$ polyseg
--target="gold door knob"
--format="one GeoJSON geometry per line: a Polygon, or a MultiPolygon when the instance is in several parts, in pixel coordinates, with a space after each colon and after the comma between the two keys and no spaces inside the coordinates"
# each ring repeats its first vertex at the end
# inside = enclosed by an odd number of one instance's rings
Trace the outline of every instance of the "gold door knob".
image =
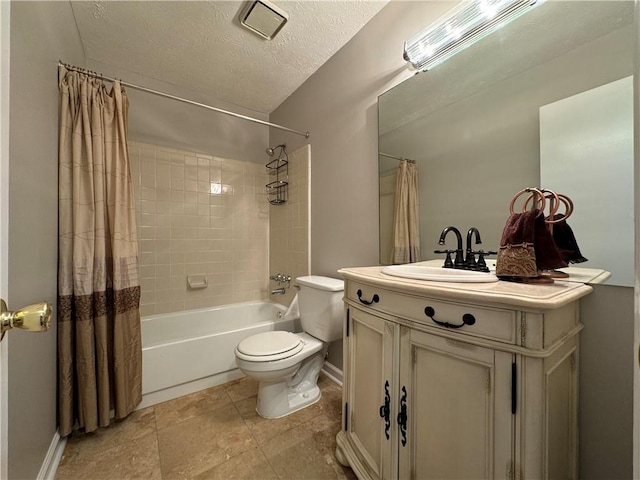
{"type": "Polygon", "coordinates": [[[49,302],[44,302],[30,305],[13,312],[8,310],[7,306],[4,300],[0,300],[0,317],[1,333],[3,334],[8,330],[12,328],[17,328],[28,331],[37,332],[48,331],[51,322],[52,307],[49,302]]]}

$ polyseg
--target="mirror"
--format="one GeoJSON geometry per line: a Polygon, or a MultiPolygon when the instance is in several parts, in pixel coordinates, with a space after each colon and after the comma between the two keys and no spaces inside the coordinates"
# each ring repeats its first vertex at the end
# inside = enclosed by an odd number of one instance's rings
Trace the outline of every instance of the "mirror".
{"type": "MultiPolygon", "coordinates": [[[[574,231],[582,252],[590,261],[575,266],[611,271],[607,284],[633,286],[633,272],[623,272],[620,268],[633,268],[633,260],[614,264],[608,261],[614,247],[616,256],[633,259],[632,222],[627,232],[593,220],[591,209],[583,198],[595,198],[604,212],[615,209],[634,217],[632,197],[624,197],[624,204],[609,205],[604,183],[615,189],[616,182],[594,182],[612,168],[611,158],[587,158],[571,167],[577,180],[567,185],[567,168],[559,168],[565,177],[553,179],[554,168],[542,168],[546,172],[541,180],[541,157],[564,165],[564,156],[550,156],[545,145],[556,140],[541,139],[541,112],[553,112],[552,105],[633,75],[634,19],[633,1],[556,1],[543,3],[526,14],[429,71],[417,74],[379,97],[379,152],[416,161],[419,171],[420,225],[422,260],[443,257],[435,253],[442,228],[451,225],[458,227],[464,236],[471,226],[481,231],[483,250],[497,250],[512,196],[522,189],[531,186],[550,188],[576,199],[574,212],[568,224],[584,225],[574,231]],[[582,247],[581,238],[589,245],[589,252],[582,247]],[[592,246],[591,239],[602,244],[592,246]]],[[[380,263],[389,264],[394,203],[395,177],[398,160],[380,155],[379,160],[380,190],[380,263]]],[[[629,162],[628,170],[619,174],[632,192],[632,166],[629,162]]],[[[454,238],[447,238],[447,248],[455,248],[454,238]]],[[[631,142],[623,149],[633,155],[631,142]]],[[[542,131],[554,130],[545,123],[542,131]]]]}

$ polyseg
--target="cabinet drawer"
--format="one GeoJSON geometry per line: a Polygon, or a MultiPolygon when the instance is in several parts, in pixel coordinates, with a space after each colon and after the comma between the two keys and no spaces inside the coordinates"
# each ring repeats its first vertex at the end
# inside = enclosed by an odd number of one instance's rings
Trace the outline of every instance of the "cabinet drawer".
{"type": "Polygon", "coordinates": [[[377,287],[349,281],[347,294],[347,298],[357,304],[362,308],[381,312],[408,320],[431,328],[489,339],[505,343],[516,344],[516,312],[512,310],[506,310],[487,308],[420,297],[399,293],[377,287]]]}

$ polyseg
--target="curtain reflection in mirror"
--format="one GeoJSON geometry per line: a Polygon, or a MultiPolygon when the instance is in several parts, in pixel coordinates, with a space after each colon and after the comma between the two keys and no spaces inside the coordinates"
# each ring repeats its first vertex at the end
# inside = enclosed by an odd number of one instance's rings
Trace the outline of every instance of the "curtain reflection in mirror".
{"type": "Polygon", "coordinates": [[[393,243],[390,261],[394,264],[402,264],[416,262],[421,260],[420,253],[419,199],[418,190],[418,171],[416,163],[405,160],[401,160],[398,167],[396,179],[396,192],[393,227],[393,243]]]}

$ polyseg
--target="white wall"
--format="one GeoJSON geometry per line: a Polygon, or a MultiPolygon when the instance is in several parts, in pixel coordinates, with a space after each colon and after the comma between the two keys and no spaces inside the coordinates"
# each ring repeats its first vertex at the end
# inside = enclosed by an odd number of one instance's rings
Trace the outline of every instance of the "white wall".
{"type": "Polygon", "coordinates": [[[569,221],[576,238],[580,240],[580,248],[590,261],[585,267],[604,268],[612,273],[606,284],[632,287],[634,283],[634,263],[629,261],[634,255],[634,211],[626,206],[633,206],[633,76],[629,76],[540,107],[540,185],[568,195],[580,211],[576,210],[569,221]],[[598,193],[597,197],[585,185],[597,185],[598,193]],[[611,256],[613,238],[616,254],[611,256]]]}
{"type": "MultiPolygon", "coordinates": [[[[339,267],[378,264],[378,239],[377,96],[413,74],[402,58],[403,41],[437,18],[452,6],[453,2],[393,2],[382,9],[357,35],[272,113],[270,121],[303,131],[309,130],[313,154],[313,172],[311,182],[311,273],[336,277],[339,267]]],[[[285,141],[293,148],[307,141],[303,138],[271,129],[270,143],[285,141]]]]}
{"type": "MultiPolygon", "coordinates": [[[[393,1],[380,11],[357,35],[272,113],[270,121],[311,133],[310,141],[314,153],[311,186],[311,273],[337,277],[336,270],[342,267],[378,264],[378,215],[377,96],[412,75],[402,58],[402,43],[453,6],[452,2],[393,1]]],[[[581,479],[613,479],[632,478],[632,418],[631,414],[633,339],[633,288],[602,287],[584,305],[581,317],[586,327],[582,334],[580,418],[581,479]],[[607,364],[612,374],[590,370],[590,366],[607,364]]],[[[294,148],[306,140],[271,129],[270,143],[285,141],[294,148]]],[[[330,349],[330,362],[341,367],[342,345],[337,341],[330,349]]]]}
{"type": "MultiPolygon", "coordinates": [[[[388,3],[364,28],[272,113],[269,121],[302,131],[310,131],[310,139],[273,129],[270,130],[270,144],[286,143],[292,150],[305,143],[311,143],[313,153],[311,184],[311,274],[338,277],[337,270],[344,267],[378,264],[379,252],[378,230],[377,97],[385,91],[413,74],[402,58],[403,42],[426,25],[434,21],[452,6],[453,2],[409,2],[395,1],[388,3]]],[[[329,362],[342,369],[342,341],[337,341],[330,347],[329,362]]]]}
{"type": "MultiPolygon", "coordinates": [[[[57,184],[58,102],[57,63],[60,56],[82,65],[84,57],[69,2],[11,2],[10,152],[9,179],[9,307],[16,308],[41,301],[48,301],[56,306],[57,288],[57,184]]],[[[56,331],[55,322],[49,332],[37,334],[12,330],[7,336],[9,354],[8,393],[9,424],[8,433],[8,478],[17,479],[36,478],[56,431],[56,331]]]]}
{"type": "MultiPolygon", "coordinates": [[[[222,157],[258,163],[266,163],[270,158],[264,153],[268,143],[268,128],[262,125],[219,113],[205,108],[185,103],[131,88],[126,88],[130,100],[129,119],[129,140],[222,157]]],[[[267,115],[209,98],[198,92],[95,61],[87,58],[87,67],[108,77],[122,79],[126,82],[215,107],[267,121],[267,115]]],[[[61,59],[69,64],[70,60],[61,59]]]]}

